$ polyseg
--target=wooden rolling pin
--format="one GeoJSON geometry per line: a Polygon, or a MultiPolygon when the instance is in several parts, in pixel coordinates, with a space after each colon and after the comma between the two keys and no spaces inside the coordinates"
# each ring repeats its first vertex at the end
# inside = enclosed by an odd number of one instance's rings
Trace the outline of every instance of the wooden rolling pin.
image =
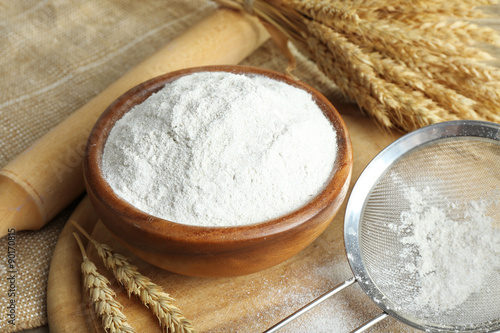
{"type": "Polygon", "coordinates": [[[5,236],[10,228],[18,230],[32,230],[39,229],[84,191],[82,171],[82,159],[88,136],[96,120],[106,108],[110,104],[123,93],[134,86],[153,77],[178,69],[204,65],[229,64],[237,64],[249,55],[269,37],[268,33],[256,18],[226,9],[217,9],[215,13],[206,18],[169,43],[156,53],[135,67],[74,113],[0,170],[0,237],[5,236]]]}

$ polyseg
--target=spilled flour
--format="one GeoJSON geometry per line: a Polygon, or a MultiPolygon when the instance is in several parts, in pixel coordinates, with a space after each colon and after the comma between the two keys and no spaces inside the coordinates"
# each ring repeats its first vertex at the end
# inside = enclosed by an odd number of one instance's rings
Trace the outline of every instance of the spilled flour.
{"type": "Polygon", "coordinates": [[[401,212],[401,224],[397,227],[399,232],[410,232],[400,240],[408,247],[403,251],[402,256],[414,257],[417,252],[416,262],[408,261],[403,270],[417,280],[418,291],[414,300],[417,306],[426,307],[438,312],[452,310],[459,306],[475,293],[480,292],[483,286],[497,273],[500,268],[500,229],[493,219],[487,212],[498,209],[498,203],[483,200],[471,201],[467,203],[451,203],[447,206],[433,206],[433,199],[436,195],[429,186],[422,190],[411,187],[405,189],[404,194],[410,205],[410,209],[401,212]]]}

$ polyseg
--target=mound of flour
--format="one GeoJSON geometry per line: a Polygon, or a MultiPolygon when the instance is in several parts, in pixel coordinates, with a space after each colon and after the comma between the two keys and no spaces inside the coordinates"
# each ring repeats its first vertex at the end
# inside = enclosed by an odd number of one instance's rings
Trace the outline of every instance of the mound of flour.
{"type": "Polygon", "coordinates": [[[227,226],[248,224],[278,217],[291,212],[307,203],[323,189],[330,178],[337,154],[336,135],[334,128],[308,93],[300,89],[263,76],[249,76],[226,73],[205,72],[187,75],[171,83],[123,116],[113,128],[106,143],[102,159],[102,169],[106,180],[118,195],[141,210],[155,216],[184,224],[208,226],[227,226]]]}

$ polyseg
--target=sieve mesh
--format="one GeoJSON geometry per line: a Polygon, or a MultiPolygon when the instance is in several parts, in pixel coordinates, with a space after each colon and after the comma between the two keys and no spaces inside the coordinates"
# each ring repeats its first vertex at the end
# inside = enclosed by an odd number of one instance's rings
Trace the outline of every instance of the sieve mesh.
{"type": "MultiPolygon", "coordinates": [[[[493,220],[493,227],[483,233],[499,232],[500,226],[499,192],[500,188],[500,146],[498,141],[486,139],[465,137],[447,138],[435,140],[412,150],[400,157],[382,174],[369,193],[360,216],[358,241],[361,261],[367,276],[357,276],[358,281],[375,302],[383,304],[382,308],[395,317],[414,326],[427,329],[468,331],[500,329],[500,255],[485,262],[490,267],[483,267],[488,274],[480,288],[468,295],[466,300],[451,309],[440,310],[415,300],[421,288],[419,275],[406,267],[413,267],[422,256],[416,248],[404,242],[405,237],[412,235],[414,229],[402,227],[402,213],[412,210],[411,202],[408,198],[410,188],[425,194],[425,199],[438,209],[453,215],[455,222],[465,218],[464,209],[472,202],[487,202],[487,210],[485,214],[493,220]]],[[[469,272],[469,277],[473,278],[477,272],[469,272]]],[[[436,228],[440,228],[440,222],[436,221],[436,228]]],[[[474,250],[469,255],[474,258],[474,250]]],[[[469,282],[465,278],[464,285],[469,282]]]]}

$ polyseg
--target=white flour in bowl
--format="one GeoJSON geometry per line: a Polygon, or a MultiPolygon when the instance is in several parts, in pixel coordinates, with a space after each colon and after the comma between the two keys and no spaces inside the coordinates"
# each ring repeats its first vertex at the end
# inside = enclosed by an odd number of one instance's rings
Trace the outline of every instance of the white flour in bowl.
{"type": "Polygon", "coordinates": [[[321,192],[331,177],[337,153],[336,134],[331,123],[306,91],[263,76],[248,76],[222,72],[204,72],[191,74],[178,79],[130,110],[116,123],[107,140],[102,159],[102,171],[107,182],[120,197],[146,213],[179,223],[206,226],[229,226],[255,223],[285,215],[304,205],[321,192]]]}

